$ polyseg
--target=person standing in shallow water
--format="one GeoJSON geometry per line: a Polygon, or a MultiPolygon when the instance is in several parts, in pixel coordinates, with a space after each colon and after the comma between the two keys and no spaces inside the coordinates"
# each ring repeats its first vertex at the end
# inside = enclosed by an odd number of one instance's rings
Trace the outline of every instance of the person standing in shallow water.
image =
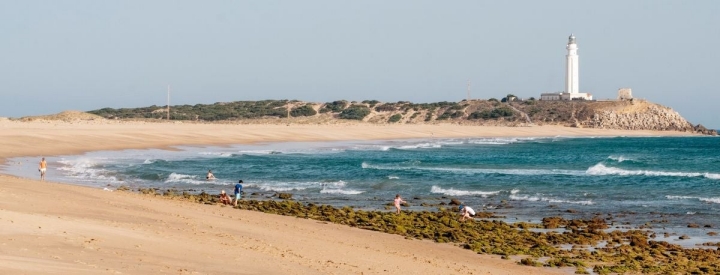
{"type": "Polygon", "coordinates": [[[211,170],[208,170],[208,172],[206,178],[208,180],[214,180],[215,178],[215,177],[211,170]]]}
{"type": "Polygon", "coordinates": [[[45,158],[43,157],[40,162],[39,165],[39,170],[41,178],[41,180],[45,181],[45,177],[47,166],[47,164],[45,158]]]}
{"type": "Polygon", "coordinates": [[[242,187],[241,183],[243,183],[243,180],[239,180],[239,182],[235,185],[234,190],[235,198],[234,202],[234,206],[237,206],[239,199],[240,201],[242,191],[242,187]]]}
{"type": "Polygon", "coordinates": [[[402,200],[402,199],[399,194],[396,194],[396,196],[394,200],[394,205],[396,209],[396,213],[399,214],[401,213],[401,203],[406,203],[406,201],[402,200]]]}

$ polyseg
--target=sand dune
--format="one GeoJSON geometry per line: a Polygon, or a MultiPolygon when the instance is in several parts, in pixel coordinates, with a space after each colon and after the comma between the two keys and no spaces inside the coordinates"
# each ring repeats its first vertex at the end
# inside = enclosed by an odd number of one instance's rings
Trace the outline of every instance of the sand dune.
{"type": "MultiPolygon", "coordinates": [[[[568,274],[574,270],[525,267],[492,255],[479,255],[452,245],[405,239],[397,236],[309,220],[234,209],[217,205],[206,205],[129,193],[53,183],[50,175],[47,182],[2,175],[0,179],[0,274],[251,274],[386,274],[392,272],[411,274],[568,274]]],[[[135,148],[166,148],[173,145],[210,145],[259,142],[329,140],[353,140],[442,137],[558,136],[620,136],[681,135],[686,133],[565,128],[551,126],[514,128],[447,125],[259,125],[86,122],[39,121],[23,122],[0,120],[0,158],[23,156],[47,156],[97,150],[113,150],[135,148]]]]}

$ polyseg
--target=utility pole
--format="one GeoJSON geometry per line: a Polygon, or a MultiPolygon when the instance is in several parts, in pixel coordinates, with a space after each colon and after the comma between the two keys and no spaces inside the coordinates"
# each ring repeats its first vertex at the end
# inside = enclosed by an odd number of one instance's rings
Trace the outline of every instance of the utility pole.
{"type": "Polygon", "coordinates": [[[169,122],[170,118],[170,85],[168,85],[167,90],[167,119],[169,122]]]}
{"type": "Polygon", "coordinates": [[[288,98],[287,107],[287,122],[289,126],[290,123],[290,101],[288,98]]]}
{"type": "Polygon", "coordinates": [[[467,82],[467,101],[469,102],[471,97],[470,96],[470,88],[471,84],[469,79],[467,82]]]}

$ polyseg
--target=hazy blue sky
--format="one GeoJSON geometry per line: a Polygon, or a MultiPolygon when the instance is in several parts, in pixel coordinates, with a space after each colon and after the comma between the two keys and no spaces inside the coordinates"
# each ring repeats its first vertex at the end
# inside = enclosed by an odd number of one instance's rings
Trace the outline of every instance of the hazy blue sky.
{"type": "Polygon", "coordinates": [[[285,99],[324,102],[338,99],[425,102],[463,100],[466,96],[466,82],[472,81],[472,98],[500,98],[509,93],[526,97],[564,90],[565,45],[571,32],[577,36],[580,60],[580,91],[592,93],[597,98],[615,98],[619,87],[630,87],[635,96],[672,107],[692,122],[720,129],[718,105],[720,101],[720,1],[392,1],[56,1],[0,0],[0,116],[20,116],[53,113],[68,109],[89,110],[107,107],[134,107],[166,104],[166,84],[172,85],[172,104],[190,104],[240,100],[285,99]]]}

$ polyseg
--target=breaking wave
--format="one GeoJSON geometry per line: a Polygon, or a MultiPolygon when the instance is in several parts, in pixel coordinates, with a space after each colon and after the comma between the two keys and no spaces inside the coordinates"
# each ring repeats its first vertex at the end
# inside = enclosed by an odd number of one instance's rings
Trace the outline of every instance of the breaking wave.
{"type": "Polygon", "coordinates": [[[202,184],[222,184],[218,181],[208,181],[203,178],[201,180],[201,177],[196,175],[191,175],[176,173],[170,173],[164,182],[165,183],[181,183],[197,185],[202,184]]]}
{"type": "Polygon", "coordinates": [[[678,172],[662,171],[640,170],[627,170],[619,168],[613,167],[607,167],[601,163],[599,163],[587,169],[586,173],[589,175],[600,176],[609,175],[632,176],[654,176],[677,177],[704,177],[710,179],[720,179],[720,174],[709,173],[691,172],[678,172]]]}
{"type": "Polygon", "coordinates": [[[370,164],[364,161],[360,166],[364,169],[389,170],[419,170],[443,172],[470,174],[495,174],[518,175],[562,175],[581,176],[585,175],[585,172],[580,170],[545,169],[495,169],[473,168],[463,168],[441,167],[430,167],[408,166],[380,165],[370,164]]]}
{"type": "Polygon", "coordinates": [[[496,195],[500,193],[500,191],[474,191],[460,190],[452,188],[446,189],[436,186],[432,186],[430,193],[437,193],[452,196],[477,196],[486,197],[496,195]]]}
{"type": "Polygon", "coordinates": [[[589,200],[571,201],[573,200],[565,200],[540,196],[519,195],[515,194],[511,194],[509,197],[511,200],[536,202],[538,201],[552,203],[563,203],[572,204],[589,205],[593,205],[594,203],[593,201],[589,200]]]}
{"type": "Polygon", "coordinates": [[[608,158],[606,158],[617,162],[620,163],[627,161],[635,161],[635,159],[630,158],[620,155],[621,156],[610,155],[612,156],[608,156],[608,158]]]}
{"type": "Polygon", "coordinates": [[[694,199],[705,202],[714,203],[720,204],[720,197],[712,197],[708,198],[708,197],[688,196],[680,196],[670,195],[666,195],[665,197],[670,200],[677,200],[690,199],[694,199]]]}

